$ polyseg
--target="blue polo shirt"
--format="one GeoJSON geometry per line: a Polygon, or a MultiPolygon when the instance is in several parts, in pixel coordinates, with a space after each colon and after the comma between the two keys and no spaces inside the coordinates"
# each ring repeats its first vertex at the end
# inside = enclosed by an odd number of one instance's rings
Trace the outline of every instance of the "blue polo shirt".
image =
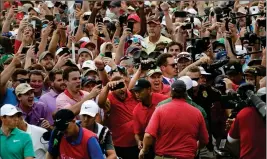
{"type": "Polygon", "coordinates": [[[14,128],[8,137],[2,132],[4,131],[0,130],[0,158],[5,159],[23,159],[27,157],[35,157],[32,140],[29,134],[20,130],[18,128],[14,128]]]}

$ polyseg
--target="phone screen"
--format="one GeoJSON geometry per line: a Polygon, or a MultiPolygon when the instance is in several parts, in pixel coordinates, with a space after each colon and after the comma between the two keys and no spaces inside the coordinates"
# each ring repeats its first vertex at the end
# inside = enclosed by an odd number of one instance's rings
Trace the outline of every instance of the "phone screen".
{"type": "Polygon", "coordinates": [[[114,44],[119,44],[119,40],[120,42],[119,38],[115,37],[117,38],[114,38],[114,44]]]}
{"type": "Polygon", "coordinates": [[[84,15],[83,19],[87,21],[88,20],[89,20],[90,15],[84,15]]]}
{"type": "Polygon", "coordinates": [[[112,58],[112,52],[105,52],[105,57],[107,57],[112,58]]]}
{"type": "Polygon", "coordinates": [[[82,7],[81,3],[75,3],[75,9],[79,8],[80,10],[82,7]]]}
{"type": "Polygon", "coordinates": [[[22,54],[26,54],[29,48],[30,47],[23,47],[22,50],[21,54],[22,52],[22,54]]]}
{"type": "Polygon", "coordinates": [[[35,20],[31,20],[31,22],[30,22],[33,26],[34,29],[36,29],[36,21],[35,20]]]}
{"type": "Polygon", "coordinates": [[[50,15],[45,15],[45,19],[50,20],[48,21],[53,21],[54,20],[54,16],[50,15]]]}
{"type": "Polygon", "coordinates": [[[127,27],[128,28],[132,31],[130,32],[133,32],[133,28],[134,22],[128,22],[127,27]]]}

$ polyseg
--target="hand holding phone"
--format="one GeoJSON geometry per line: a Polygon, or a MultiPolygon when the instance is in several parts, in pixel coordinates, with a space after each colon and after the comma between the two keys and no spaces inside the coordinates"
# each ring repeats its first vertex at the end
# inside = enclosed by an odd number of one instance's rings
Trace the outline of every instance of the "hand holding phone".
{"type": "Polygon", "coordinates": [[[108,86],[111,91],[114,91],[125,87],[125,85],[123,81],[116,81],[108,83],[108,86]]]}
{"type": "Polygon", "coordinates": [[[112,52],[105,52],[105,57],[107,57],[112,58],[112,52]]]}

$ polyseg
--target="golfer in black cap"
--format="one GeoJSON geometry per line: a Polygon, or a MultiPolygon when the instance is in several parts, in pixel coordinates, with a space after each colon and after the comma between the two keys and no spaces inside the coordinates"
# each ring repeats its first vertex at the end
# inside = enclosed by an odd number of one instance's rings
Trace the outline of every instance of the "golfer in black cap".
{"type": "MultiPolygon", "coordinates": [[[[151,89],[151,85],[149,81],[145,79],[139,79],[136,83],[132,90],[134,91],[135,95],[139,102],[136,106],[133,111],[134,128],[135,138],[139,149],[142,149],[144,133],[146,128],[155,109],[159,102],[160,102],[168,98],[168,96],[158,93],[153,93],[151,89]]],[[[154,159],[154,154],[151,150],[150,153],[145,157],[148,159],[154,159]]]]}
{"type": "Polygon", "coordinates": [[[66,109],[60,109],[55,115],[55,129],[52,134],[49,143],[48,155],[47,159],[60,156],[60,158],[73,158],[104,159],[103,156],[101,149],[97,140],[96,134],[95,134],[89,130],[83,128],[76,124],[75,117],[74,113],[70,110],[66,109]],[[59,137],[58,137],[60,133],[64,134],[59,137]],[[58,149],[57,151],[54,149],[58,149]]]}
{"type": "Polygon", "coordinates": [[[200,111],[196,108],[186,103],[186,86],[184,82],[180,80],[178,80],[173,83],[171,87],[171,91],[172,101],[157,108],[154,112],[146,129],[143,142],[143,149],[140,151],[139,158],[143,159],[144,155],[148,153],[149,149],[155,141],[155,151],[156,155],[155,159],[159,159],[163,158],[167,159],[172,158],[194,158],[198,148],[204,147],[208,142],[208,134],[203,116],[200,111]]]}

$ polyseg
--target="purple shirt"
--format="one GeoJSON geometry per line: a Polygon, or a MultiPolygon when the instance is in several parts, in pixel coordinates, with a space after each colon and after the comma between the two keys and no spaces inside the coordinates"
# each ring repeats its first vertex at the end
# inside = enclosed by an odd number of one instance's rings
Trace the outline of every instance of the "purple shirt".
{"type": "Polygon", "coordinates": [[[58,94],[52,89],[50,89],[50,91],[40,97],[39,101],[45,103],[48,107],[48,109],[51,114],[56,111],[56,99],[59,94],[58,94]]]}
{"type": "MultiPolygon", "coordinates": [[[[49,111],[47,106],[44,103],[40,102],[34,102],[34,105],[33,103],[32,109],[28,114],[22,111],[25,121],[29,124],[36,125],[36,126],[40,126],[41,122],[40,118],[44,118],[44,119],[49,121],[50,125],[53,125],[54,121],[53,120],[52,115],[49,111]]],[[[21,110],[21,105],[19,105],[19,106],[21,110]]]]}

